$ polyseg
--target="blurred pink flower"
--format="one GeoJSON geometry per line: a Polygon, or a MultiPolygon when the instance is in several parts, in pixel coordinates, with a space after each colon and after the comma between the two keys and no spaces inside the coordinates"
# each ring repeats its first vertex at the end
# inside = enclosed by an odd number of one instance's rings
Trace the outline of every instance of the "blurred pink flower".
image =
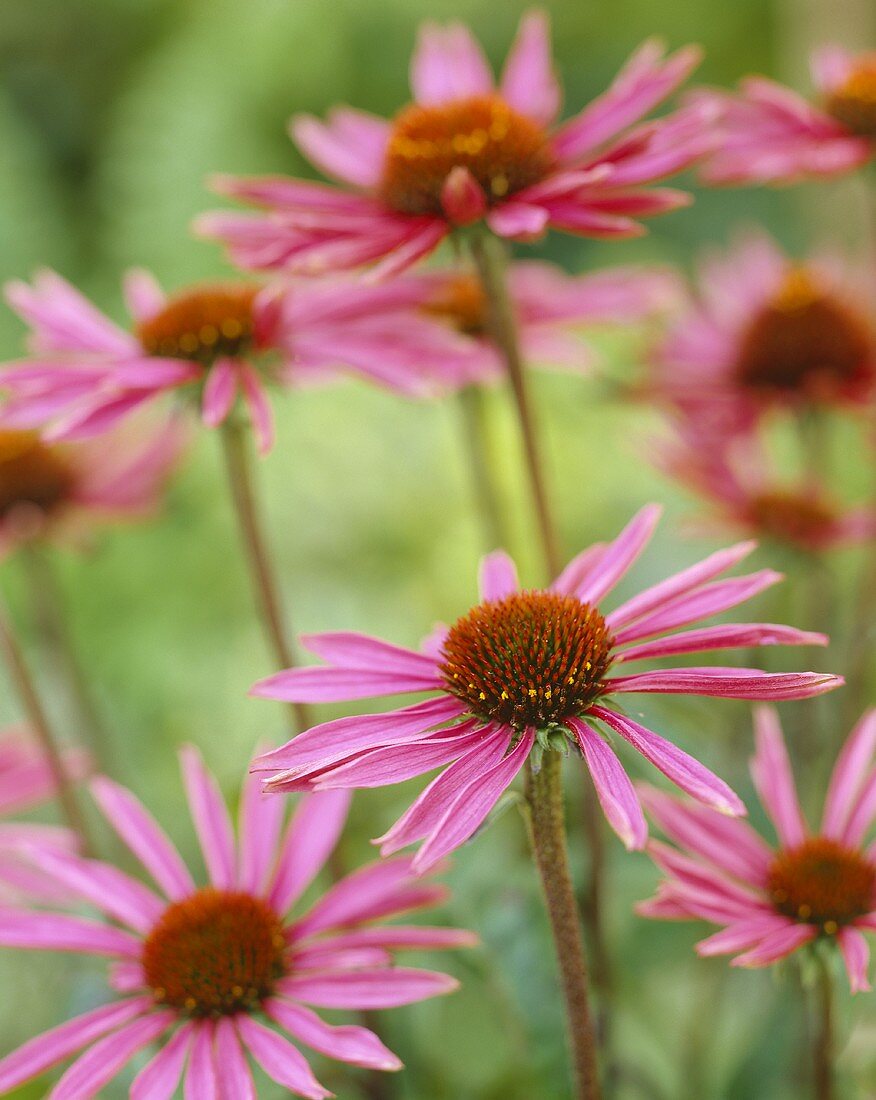
{"type": "Polygon", "coordinates": [[[37,539],[73,539],[97,525],[151,514],[158,506],[168,477],[179,460],[186,438],[181,425],[175,419],[158,427],[144,424],[111,433],[101,439],[66,443],[47,443],[34,431],[0,428],[0,556],[10,553],[20,544],[37,539]]]}
{"type": "Polygon", "coordinates": [[[163,1037],[167,1041],[138,1074],[130,1090],[132,1100],[167,1100],[174,1095],[186,1062],[186,1096],[256,1096],[246,1052],[276,1081],[294,1094],[316,1099],[332,1095],[317,1082],[304,1056],[280,1031],[333,1059],[372,1069],[397,1070],[402,1065],[374,1034],[361,1026],[329,1026],[306,1005],[335,1009],[376,1009],[408,1004],[456,989],[456,981],[444,974],[395,966],[395,949],[439,949],[472,944],[473,935],[454,929],[376,924],[388,916],[437,904],[447,896],[444,888],[412,881],[407,858],[368,865],[340,880],[296,920],[286,915],[316,877],[337,842],[347,814],[348,796],[342,791],[304,797],[283,836],[283,800],[263,798],[251,779],[243,792],[237,843],[225,803],[195,749],[183,749],[181,769],[210,884],[199,889],[166,834],[130,792],[104,777],[93,781],[93,795],[106,818],[153,879],[163,896],[110,864],[34,847],[28,852],[33,865],[106,916],[106,923],[57,912],[0,909],[0,943],[8,946],[86,953],[114,959],[111,983],[124,997],[89,1011],[32,1040],[0,1061],[0,1091],[6,1092],[84,1049],[48,1095],[54,1100],[86,1100],[97,1095],[141,1050],[163,1037]]]}
{"type": "Polygon", "coordinates": [[[661,512],[653,505],[642,510],[610,545],[597,544],[576,557],[548,590],[520,590],[514,563],[501,551],[484,558],[480,572],[481,603],[430,639],[425,653],[414,652],[362,635],[347,633],[312,635],[301,641],[328,666],[287,670],[258,683],[252,693],[265,698],[315,703],[415,692],[438,692],[436,697],[393,712],[344,718],[313,727],[280,748],[255,759],[254,770],[272,773],[265,786],[269,791],[380,786],[401,781],[449,764],[381,840],[384,855],[424,839],[412,867],[423,872],[474,834],[533,751],[576,748],[583,755],[609,823],[629,848],[641,848],[646,842],[647,826],[629,779],[607,741],[591,727],[597,721],[623,738],[683,789],[726,814],[744,813],[741,802],[721,780],[671,743],[606,704],[610,696],[646,692],[752,699],[806,698],[841,685],[841,677],[808,672],[775,674],[733,667],[685,667],[609,677],[610,668],[636,660],[768,644],[826,644],[825,636],[768,624],[727,624],[671,634],[679,628],[735,606],[781,579],[769,569],[740,578],[713,580],[752,550],[748,542],[720,552],[625,601],[609,614],[600,605],[647,545],[661,512]]]}
{"type": "Polygon", "coordinates": [[[876,510],[872,506],[848,507],[810,477],[783,479],[754,431],[723,437],[719,431],[701,430],[699,424],[684,420],[675,423],[676,432],[670,441],[652,441],[647,453],[660,470],[695,491],[711,506],[709,512],[695,521],[697,529],[711,534],[718,530],[771,539],[807,552],[821,553],[833,548],[876,538],[876,510]]]}
{"type": "Polygon", "coordinates": [[[853,55],[836,46],[828,46],[814,53],[810,67],[821,104],[814,105],[786,87],[764,77],[750,77],[742,82],[739,96],[716,90],[699,91],[690,96],[693,103],[712,107],[719,115],[715,152],[707,159],[702,173],[708,182],[718,184],[786,184],[809,178],[829,177],[849,172],[872,160],[876,147],[876,51],[853,55]]]}
{"type": "Polygon", "coordinates": [[[735,954],[731,966],[767,967],[817,938],[835,938],[842,953],[853,992],[868,990],[869,949],[862,930],[876,931],[876,844],[865,842],[876,816],[876,709],[868,712],[853,731],[837,761],[827,793],[820,832],[811,834],[801,811],[778,717],[770,707],[756,710],[757,751],[751,766],[755,787],[778,835],[778,847],[772,848],[749,825],[647,787],[640,794],[653,819],[678,848],[652,840],[649,853],[665,875],[655,897],[637,906],[641,915],[665,919],[701,919],[726,927],[696,945],[699,955],[735,954]]]}
{"type": "MultiPolygon", "coordinates": [[[[667,269],[622,267],[572,277],[550,263],[527,261],[511,263],[508,272],[508,287],[514,306],[521,347],[526,358],[534,364],[547,364],[585,372],[592,367],[596,353],[582,340],[581,326],[632,324],[668,310],[681,296],[677,277],[667,269]]],[[[477,275],[465,268],[447,268],[397,276],[392,284],[398,294],[407,297],[412,306],[445,323],[471,342],[473,356],[462,364],[465,372],[460,383],[487,382],[505,377],[503,361],[488,333],[487,300],[477,275]]]]}
{"type": "Polygon", "coordinates": [[[657,354],[655,383],[659,394],[683,410],[706,431],[729,430],[750,426],[764,409],[780,406],[798,409],[808,406],[841,402],[865,403],[872,397],[876,380],[876,338],[868,317],[866,299],[867,275],[843,269],[838,262],[826,258],[797,263],[785,256],[775,242],[763,234],[751,234],[739,240],[725,255],[712,254],[700,266],[689,306],[671,327],[657,354]]]}
{"type": "Polygon", "coordinates": [[[344,188],[286,178],[220,178],[216,190],[264,208],[260,214],[211,213],[198,220],[199,231],[225,241],[236,264],[251,269],[283,269],[315,274],[380,262],[375,275],[395,274],[433,250],[455,227],[482,220],[500,237],[526,241],[540,238],[550,227],[589,237],[632,237],[645,232],[638,220],[686,205],[690,197],[680,192],[643,186],[679,172],[697,160],[712,143],[707,124],[713,109],[699,104],[656,121],[640,121],[682,84],[699,60],[699,51],[691,46],[667,57],[659,41],[647,41],[630,59],[609,89],[575,117],[556,126],[562,95],[552,67],[548,20],[543,12],[525,14],[497,87],[479,44],[463,24],[423,25],[411,67],[412,102],[391,121],[345,107],[334,109],[326,123],[301,115],[292,122],[292,135],[304,154],[321,170],[340,181],[344,188]]]}
{"type": "Polygon", "coordinates": [[[132,333],[119,328],[59,275],[42,271],[31,285],[19,281],[7,285],[7,299],[31,329],[29,357],[1,368],[0,384],[10,395],[0,414],[0,423],[17,427],[49,426],[51,439],[81,438],[102,433],[161,394],[181,388],[195,390],[204,424],[215,428],[232,413],[240,395],[249,412],[262,453],[273,443],[273,420],[265,383],[295,384],[345,368],[407,395],[428,396],[451,379],[471,350],[449,329],[402,306],[391,287],[366,287],[350,282],[279,284],[264,286],[254,283],[195,285],[167,298],[149,274],[136,270],[125,278],[126,303],[134,322],[132,333]]]}

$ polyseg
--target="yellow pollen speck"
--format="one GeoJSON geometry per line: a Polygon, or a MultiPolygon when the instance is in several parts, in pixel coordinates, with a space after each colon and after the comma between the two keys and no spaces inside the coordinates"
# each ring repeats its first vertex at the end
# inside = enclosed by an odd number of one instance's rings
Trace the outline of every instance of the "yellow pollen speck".
{"type": "Polygon", "coordinates": [[[222,321],[221,326],[222,335],[229,339],[233,339],[241,335],[242,331],[242,325],[238,320],[230,318],[222,321]]]}
{"type": "Polygon", "coordinates": [[[537,695],[537,690],[533,688],[529,688],[531,689],[528,689],[528,695],[532,698],[536,697],[537,695]]]}
{"type": "Polygon", "coordinates": [[[492,177],[490,184],[490,188],[493,195],[497,197],[503,197],[508,193],[509,187],[509,182],[506,175],[501,173],[492,177]]]}
{"type": "Polygon", "coordinates": [[[166,989],[159,987],[153,990],[153,995],[156,1000],[159,1001],[163,1000],[166,995],[166,989]]]}
{"type": "Polygon", "coordinates": [[[218,329],[213,325],[208,324],[201,327],[199,331],[199,338],[201,343],[210,347],[217,342],[219,335],[218,329]]]}
{"type": "Polygon", "coordinates": [[[592,667],[591,661],[587,661],[584,666],[586,671],[590,671],[592,667]]]}
{"type": "Polygon", "coordinates": [[[479,692],[479,697],[482,701],[486,699],[486,694],[483,692],[479,692]]]}
{"type": "Polygon", "coordinates": [[[500,695],[501,700],[507,700],[509,697],[509,693],[508,695],[507,691],[503,690],[500,695]]]}
{"type": "Polygon", "coordinates": [[[184,1002],[185,1008],[190,1011],[194,1010],[197,1006],[197,1001],[191,997],[187,997],[184,1002]]]}
{"type": "Polygon", "coordinates": [[[234,997],[239,998],[243,996],[244,990],[242,986],[236,985],[232,987],[232,993],[234,997]]]}
{"type": "Polygon", "coordinates": [[[838,923],[832,920],[829,920],[824,922],[823,928],[825,933],[829,935],[833,935],[837,933],[838,929],[838,923]]]}
{"type": "Polygon", "coordinates": [[[810,917],[812,912],[811,907],[807,904],[803,904],[798,907],[797,913],[799,917],[804,920],[810,917]]]}
{"type": "Polygon", "coordinates": [[[550,700],[552,697],[552,693],[551,689],[547,689],[545,693],[545,696],[546,700],[550,700]]]}
{"type": "Polygon", "coordinates": [[[197,351],[199,344],[198,336],[193,333],[183,333],[179,339],[179,347],[183,352],[190,353],[197,351]]]}

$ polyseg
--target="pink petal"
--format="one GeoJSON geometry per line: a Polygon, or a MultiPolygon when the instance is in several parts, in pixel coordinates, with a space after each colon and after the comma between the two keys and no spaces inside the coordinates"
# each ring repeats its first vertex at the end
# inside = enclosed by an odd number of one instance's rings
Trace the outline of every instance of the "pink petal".
{"type": "Polygon", "coordinates": [[[300,636],[300,642],[303,647],[331,665],[343,668],[431,678],[436,677],[436,662],[423,654],[376,639],[366,635],[350,632],[335,632],[300,636]]]}
{"type": "Polygon", "coordinates": [[[180,751],[181,768],[191,815],[198,836],[206,867],[212,884],[219,889],[233,889],[235,881],[235,849],[233,831],[227,807],[214,778],[207,770],[197,749],[193,746],[184,746],[180,751]]]}
{"type": "Polygon", "coordinates": [[[9,947],[79,952],[91,954],[139,958],[142,948],[141,940],[124,931],[75,916],[32,910],[0,909],[0,943],[9,947]]]}
{"type": "Polygon", "coordinates": [[[808,834],[799,803],[795,783],[777,714],[773,708],[761,706],[755,709],[756,754],[751,763],[752,778],[760,799],[774,825],[783,848],[792,848],[802,843],[808,834]]]}
{"type": "Polygon", "coordinates": [[[786,918],[773,914],[766,914],[747,919],[735,921],[729,926],[699,942],[694,947],[700,957],[709,957],[749,950],[759,944],[767,935],[793,927],[793,923],[786,918]]]}
{"type": "Polygon", "coordinates": [[[215,428],[224,422],[233,407],[237,394],[238,379],[237,362],[223,357],[217,360],[207,375],[203,390],[202,405],[202,420],[207,427],[215,428]]]}
{"type": "Polygon", "coordinates": [[[450,223],[456,226],[468,225],[480,219],[488,209],[486,197],[483,190],[469,169],[461,165],[457,165],[448,174],[440,191],[440,203],[442,211],[450,223]]]}
{"type": "Polygon", "coordinates": [[[380,927],[369,927],[341,933],[321,942],[330,950],[364,947],[376,947],[397,950],[405,949],[420,950],[441,950],[477,946],[480,941],[476,934],[463,929],[417,925],[392,925],[380,927]]]}
{"type": "Polygon", "coordinates": [[[526,760],[534,742],[534,731],[526,731],[512,751],[502,760],[494,764],[482,775],[468,783],[445,812],[415,856],[412,867],[416,873],[423,873],[433,867],[446,855],[468,840],[479,828],[504,792],[516,777],[526,760]]]}
{"type": "Polygon", "coordinates": [[[422,673],[416,675],[369,671],[330,667],[305,667],[286,670],[258,682],[250,691],[251,695],[283,701],[312,703],[349,701],[373,697],[433,690],[443,685],[434,673],[430,675],[422,673]]]}
{"type": "Polygon", "coordinates": [[[433,105],[474,96],[488,94],[493,89],[493,78],[481,48],[466,27],[456,22],[444,27],[429,22],[421,28],[417,45],[411,63],[410,81],[415,100],[420,104],[433,105]]]}
{"type": "Polygon", "coordinates": [[[195,1025],[188,1023],[179,1028],[170,1039],[154,1056],[138,1074],[132,1083],[130,1091],[130,1100],[172,1100],[176,1092],[182,1073],[195,1025]]]}
{"type": "Polygon", "coordinates": [[[552,66],[549,20],[545,12],[533,11],[523,15],[515,41],[510,51],[502,74],[500,90],[503,97],[512,108],[544,125],[549,124],[559,112],[561,100],[561,90],[552,66]]]}
{"type": "Polygon", "coordinates": [[[548,210],[541,206],[512,200],[495,205],[486,216],[487,225],[496,235],[525,242],[534,241],[543,236],[549,226],[550,218],[548,210]]]}
{"type": "Polygon", "coordinates": [[[576,594],[581,601],[595,605],[612,590],[638,557],[652,536],[662,510],[659,505],[649,505],[638,512],[615,540],[607,546],[598,564],[576,594]]]}
{"type": "Polygon", "coordinates": [[[263,456],[271,451],[274,441],[275,433],[272,409],[263,384],[257,373],[247,363],[241,363],[239,377],[244,397],[255,432],[258,451],[263,456]]]}
{"type": "Polygon", "coordinates": [[[151,815],[130,792],[107,778],[97,777],[91,784],[92,794],[110,824],[171,901],[179,900],[195,891],[194,883],[185,865],[172,843],[151,815]]]}
{"type": "Polygon", "coordinates": [[[244,782],[239,811],[239,842],[237,884],[240,890],[260,896],[265,891],[277,857],[277,848],[285,809],[284,800],[263,793],[259,779],[249,776],[244,782]]]}
{"type": "Polygon", "coordinates": [[[460,984],[448,975],[429,971],[400,967],[350,972],[330,973],[318,976],[283,978],[278,985],[284,994],[318,1007],[329,1008],[378,1009],[403,1006],[455,991],[460,984]]]}
{"type": "Polygon", "coordinates": [[[754,968],[767,966],[787,956],[816,937],[817,929],[810,925],[789,924],[786,928],[780,929],[763,937],[759,945],[753,949],[731,960],[731,966],[754,968]]]}
{"type": "Polygon", "coordinates": [[[844,843],[856,846],[863,844],[865,836],[876,818],[876,767],[869,773],[857,802],[853,808],[841,838],[844,843]]]}
{"type": "Polygon", "coordinates": [[[828,644],[828,638],[824,634],[800,630],[789,626],[770,624],[723,624],[716,626],[689,631],[630,647],[618,654],[616,659],[626,661],[671,656],[729,648],[747,648],[765,645],[790,645],[823,646],[828,644]]]}
{"type": "Polygon", "coordinates": [[[220,1081],[217,1075],[213,1052],[214,1023],[211,1019],[198,1020],[195,1024],[184,1085],[184,1100],[220,1100],[220,1081]]]}
{"type": "Polygon", "coordinates": [[[578,588],[585,584],[600,561],[605,549],[605,544],[597,543],[582,552],[572,559],[562,572],[551,585],[551,590],[564,594],[574,594],[578,588]]]}
{"type": "Polygon", "coordinates": [[[246,1014],[238,1014],[235,1018],[235,1024],[241,1041],[269,1077],[297,1094],[313,1100],[323,1100],[333,1095],[322,1087],[314,1076],[306,1060],[290,1042],[246,1014]]]}
{"type": "Polygon", "coordinates": [[[302,798],[290,823],[279,855],[268,897],[269,902],[278,913],[285,914],[307,888],[322,868],[336,845],[346,820],[350,801],[349,791],[315,793],[302,798]]]}
{"type": "Polygon", "coordinates": [[[653,860],[673,881],[674,896],[696,904],[696,908],[705,919],[713,920],[717,923],[726,923],[738,917],[748,918],[752,916],[773,912],[760,891],[730,878],[721,870],[658,841],[651,841],[647,849],[653,860]],[[702,911],[705,906],[712,910],[707,914],[702,911]]]}
{"type": "Polygon", "coordinates": [[[133,320],[139,324],[158,313],[164,306],[166,298],[158,282],[151,273],[141,268],[133,268],[124,273],[123,288],[126,307],[133,320]]]}
{"type": "Polygon", "coordinates": [[[301,1042],[332,1059],[374,1070],[395,1071],[402,1068],[402,1062],[384,1046],[377,1035],[363,1027],[355,1026],[333,1026],[326,1023],[313,1011],[280,998],[271,998],[265,1002],[264,1008],[267,1015],[301,1042]]]}
{"type": "Polygon", "coordinates": [[[825,801],[821,832],[828,836],[838,838],[844,830],[867,775],[867,770],[876,749],[876,708],[865,713],[848,738],[836,762],[825,801]]]}
{"type": "Polygon", "coordinates": [[[837,938],[849,978],[851,993],[870,992],[871,986],[868,977],[868,972],[870,952],[866,939],[858,929],[851,927],[844,927],[837,933],[837,938]]]}
{"type": "Polygon", "coordinates": [[[592,706],[588,713],[602,721],[631,744],[638,751],[674,783],[697,800],[721,813],[733,815],[743,815],[747,812],[742,802],[728,786],[708,769],[672,743],[625,716],[599,706],[592,706]]]}
{"type": "Polygon", "coordinates": [[[584,722],[577,719],[569,719],[566,724],[574,732],[583,752],[601,806],[610,825],[620,838],[628,850],[643,849],[647,840],[647,824],[633,786],[619,761],[609,745],[584,722]]]}
{"type": "Polygon", "coordinates": [[[163,1011],[138,1018],[124,1025],[120,1029],[96,1042],[68,1068],[49,1095],[49,1100],[91,1100],[139,1051],[162,1035],[177,1019],[176,1012],[163,1011]]]}
{"type": "Polygon", "coordinates": [[[809,698],[835,689],[844,683],[843,677],[811,672],[770,674],[756,669],[741,669],[716,666],[699,668],[669,669],[604,680],[605,693],[639,692],[700,695],[704,696],[754,700],[781,700],[809,698]]]}
{"type": "Polygon", "coordinates": [[[498,601],[515,592],[519,589],[519,584],[516,567],[513,561],[505,551],[497,550],[481,559],[479,574],[479,584],[480,598],[482,602],[498,601]]]}
{"type": "Polygon", "coordinates": [[[238,1037],[232,1017],[225,1016],[216,1021],[215,1038],[215,1059],[222,1086],[223,1100],[258,1100],[251,1071],[238,1037]]]}
{"type": "Polygon", "coordinates": [[[326,174],[358,188],[375,189],[380,181],[390,126],[385,120],[348,108],[339,108],[330,113],[327,125],[308,115],[301,115],[293,119],[290,129],[293,139],[308,159],[326,174]]]}
{"type": "Polygon", "coordinates": [[[150,1010],[153,1005],[152,997],[139,997],[102,1006],[78,1016],[30,1040],[0,1060],[0,1089],[5,1094],[62,1061],[110,1031],[150,1010]]]}

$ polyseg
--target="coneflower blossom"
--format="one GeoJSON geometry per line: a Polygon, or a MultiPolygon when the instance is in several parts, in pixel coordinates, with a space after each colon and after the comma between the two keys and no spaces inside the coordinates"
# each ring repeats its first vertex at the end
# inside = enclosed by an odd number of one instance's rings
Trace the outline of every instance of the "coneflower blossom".
{"type": "Polygon", "coordinates": [[[772,239],[760,234],[743,238],[724,255],[710,255],[700,266],[689,306],[673,325],[657,356],[657,386],[662,395],[700,419],[727,428],[750,424],[766,408],[780,406],[795,408],[839,402],[868,402],[876,382],[876,338],[867,313],[867,275],[841,270],[836,261],[816,260],[798,263],[787,258],[772,239]]]}
{"type": "Polygon", "coordinates": [[[186,438],[180,423],[174,420],[157,427],[142,425],[114,432],[101,439],[66,443],[46,443],[35,431],[0,428],[0,557],[21,544],[37,540],[77,537],[97,525],[151,514],[160,504],[162,489],[179,459],[186,438]]]}
{"type": "Polygon", "coordinates": [[[716,126],[719,138],[702,171],[706,181],[718,184],[794,183],[802,179],[829,177],[847,173],[871,161],[876,153],[876,51],[853,55],[835,45],[816,50],[811,59],[812,76],[820,102],[814,105],[790,89],[765,77],[751,77],[743,81],[738,96],[717,90],[693,93],[692,101],[715,109],[718,119],[716,126]]]}
{"type": "Polygon", "coordinates": [[[196,284],[166,297],[149,274],[135,270],[125,280],[126,302],[133,321],[132,332],[119,328],[59,275],[43,271],[31,285],[18,281],[7,285],[7,300],[31,328],[29,357],[1,368],[0,383],[10,396],[0,414],[0,423],[20,428],[48,425],[50,438],[81,438],[102,433],[169,390],[191,393],[200,403],[203,422],[213,428],[226,420],[242,395],[263,453],[273,443],[273,418],[265,387],[271,382],[288,385],[348,369],[407,395],[428,396],[452,378],[471,350],[449,329],[401,305],[390,287],[366,287],[348,282],[264,286],[255,282],[196,284]]]}
{"type": "Polygon", "coordinates": [[[679,628],[735,606],[781,579],[770,570],[725,580],[714,580],[753,549],[753,542],[725,549],[629,599],[609,613],[602,603],[648,543],[661,511],[654,505],[644,508],[612,543],[595,545],[575,558],[547,590],[520,590],[514,563],[501,551],[484,558],[480,571],[481,602],[431,639],[426,652],[413,652],[364,635],[341,633],[306,636],[301,642],[329,665],[288,670],[258,683],[252,693],[266,698],[313,703],[334,702],[401,693],[432,692],[434,697],[393,712],[344,718],[313,727],[279,749],[256,758],[254,769],[272,774],[265,785],[269,791],[378,786],[398,782],[449,764],[381,840],[384,855],[424,839],[412,866],[425,871],[474,833],[532,753],[574,747],[584,756],[607,820],[629,848],[642,848],[648,829],[631,783],[607,740],[593,729],[597,722],[629,743],[684,790],[726,814],[744,813],[742,804],[729,787],[689,755],[611,706],[611,697],[646,692],[752,699],[803,698],[830,690],[843,682],[836,676],[807,672],[771,674],[755,669],[693,666],[610,676],[631,661],[763,644],[826,644],[825,636],[768,624],[726,624],[673,634],[679,628]]]}
{"type": "Polygon", "coordinates": [[[697,529],[705,534],[723,531],[769,539],[809,553],[821,553],[834,548],[876,538],[876,510],[871,506],[852,507],[835,498],[825,486],[810,478],[782,479],[757,433],[749,432],[724,436],[697,422],[681,421],[670,441],[652,443],[648,456],[664,473],[695,491],[709,505],[709,511],[693,521],[697,529]]]}
{"type": "Polygon", "coordinates": [[[104,777],[93,781],[93,795],[107,820],[149,874],[160,892],[107,863],[31,847],[32,864],[112,922],[50,911],[0,910],[0,945],[92,954],[113,959],[111,983],[122,997],[87,1012],[30,1041],[0,1060],[0,1091],[5,1092],[78,1054],[48,1095],[54,1100],[86,1100],[97,1095],[142,1049],[162,1039],[162,1046],[135,1078],[130,1091],[131,1100],[170,1100],[185,1070],[186,1097],[255,1097],[247,1052],[270,1077],[293,1093],[316,1100],[332,1095],[317,1082],[306,1059],[285,1035],[338,1061],[377,1070],[398,1070],[402,1063],[363,1026],[330,1026],[308,1007],[365,1010],[404,1005],[453,990],[458,983],[447,975],[394,965],[394,950],[447,948],[472,944],[472,934],[447,928],[378,924],[386,917],[436,904],[446,897],[445,888],[412,880],[409,860],[402,858],[366,866],[341,879],[296,919],[287,915],[320,871],[339,838],[346,816],[349,797],[343,791],[305,796],[284,831],[282,800],[263,798],[250,780],[242,796],[238,841],[216,783],[193,748],[182,752],[183,779],[210,882],[200,888],[162,829],[130,792],[104,777]]]}
{"type": "MultiPolygon", "coordinates": [[[[527,361],[581,371],[591,369],[596,353],[582,338],[580,328],[634,323],[667,311],[679,298],[678,280],[669,271],[656,268],[621,267],[572,277],[554,265],[533,261],[512,262],[508,270],[508,290],[513,303],[521,349],[527,361]]],[[[467,372],[463,382],[486,382],[504,377],[503,360],[489,334],[488,302],[476,273],[460,267],[399,275],[391,284],[399,295],[407,295],[411,305],[444,322],[471,342],[474,355],[464,367],[467,372]]]]}
{"type": "MultiPolygon", "coordinates": [[[[25,729],[8,728],[0,736],[0,900],[6,904],[24,899],[56,900],[63,895],[49,878],[31,866],[21,855],[22,848],[35,844],[71,853],[77,846],[77,838],[69,829],[45,824],[6,820],[14,815],[34,809],[51,801],[55,796],[57,789],[52,771],[25,729]]],[[[73,748],[62,753],[62,762],[71,780],[81,779],[87,772],[90,763],[86,754],[73,748]]]]}
{"type": "Polygon", "coordinates": [[[841,950],[853,992],[870,989],[867,976],[869,949],[863,931],[876,931],[876,844],[866,842],[876,816],[876,709],[865,714],[850,736],[835,765],[826,796],[820,831],[811,833],[801,811],[779,721],[773,709],[764,706],[755,712],[757,750],[751,766],[755,787],[777,833],[778,847],[771,847],[751,826],[655,790],[641,789],[642,798],[653,819],[677,847],[652,840],[649,853],[665,875],[654,898],[637,906],[641,915],[665,919],[700,919],[726,927],[695,946],[700,956],[734,954],[731,965],[749,967],[769,966],[816,939],[836,940],[841,950]]]}
{"type": "Polygon", "coordinates": [[[390,121],[350,108],[335,108],[326,124],[306,115],[292,121],[292,135],[304,154],[320,169],[341,182],[343,188],[279,177],[217,180],[217,191],[264,208],[259,214],[213,213],[199,219],[200,232],[225,241],[237,265],[253,269],[286,269],[315,274],[380,262],[377,274],[397,273],[434,249],[455,227],[483,220],[500,237],[526,241],[541,237],[549,227],[590,237],[631,237],[645,232],[638,219],[685,206],[690,198],[681,192],[644,186],[682,171],[712,144],[706,123],[712,108],[695,106],[655,121],[640,121],[682,84],[699,60],[699,51],[691,46],[667,57],[658,41],[648,41],[632,56],[609,89],[577,115],[556,126],[562,96],[552,66],[548,21],[543,12],[525,15],[497,86],[482,50],[464,25],[424,25],[411,66],[412,101],[390,121]]]}

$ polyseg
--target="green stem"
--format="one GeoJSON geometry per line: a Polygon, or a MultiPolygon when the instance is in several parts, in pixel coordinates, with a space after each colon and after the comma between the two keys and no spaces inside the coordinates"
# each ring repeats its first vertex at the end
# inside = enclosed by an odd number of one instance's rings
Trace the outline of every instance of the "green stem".
{"type": "Polygon", "coordinates": [[[461,428],[468,454],[468,464],[477,511],[482,528],[485,548],[487,552],[500,548],[507,548],[508,542],[499,492],[494,474],[487,419],[486,395],[482,387],[474,383],[460,390],[457,400],[461,419],[461,428]]]}
{"type": "Polygon", "coordinates": [[[526,373],[520,349],[514,312],[507,288],[505,251],[499,239],[485,233],[478,233],[471,236],[472,253],[487,302],[491,335],[503,358],[514,398],[539,536],[546,566],[551,577],[558,576],[562,565],[556,528],[546,488],[540,444],[534,416],[529,397],[526,373]]]}
{"type": "Polygon", "coordinates": [[[47,765],[52,773],[60,807],[69,827],[80,839],[83,853],[87,854],[91,847],[84,821],[71,781],[65,770],[62,754],[15,635],[8,612],[4,604],[0,601],[0,648],[10,676],[31,730],[38,742],[47,765]]]}
{"type": "Polygon", "coordinates": [[[600,1100],[601,1094],[594,1029],[590,1007],[587,966],[580,931],[579,917],[568,862],[562,781],[562,757],[558,752],[545,752],[538,772],[527,762],[527,795],[531,836],[535,860],[540,876],[558,962],[565,1003],[568,1030],[577,1084],[576,1100],[600,1100]]]}
{"type": "MultiPolygon", "coordinates": [[[[238,523],[262,626],[277,669],[295,668],[296,662],[293,647],[287,636],[277,579],[261,524],[256,500],[248,431],[240,420],[233,415],[225,421],[220,431],[225,455],[228,484],[238,523]]],[[[291,704],[289,710],[292,732],[297,733],[311,725],[308,708],[303,704],[291,704]]]]}
{"type": "Polygon", "coordinates": [[[818,957],[818,976],[814,991],[815,1013],[815,1040],[813,1044],[813,1093],[815,1100],[835,1100],[834,1050],[835,1046],[834,1027],[834,999],[833,976],[828,962],[824,958],[818,957]]]}

